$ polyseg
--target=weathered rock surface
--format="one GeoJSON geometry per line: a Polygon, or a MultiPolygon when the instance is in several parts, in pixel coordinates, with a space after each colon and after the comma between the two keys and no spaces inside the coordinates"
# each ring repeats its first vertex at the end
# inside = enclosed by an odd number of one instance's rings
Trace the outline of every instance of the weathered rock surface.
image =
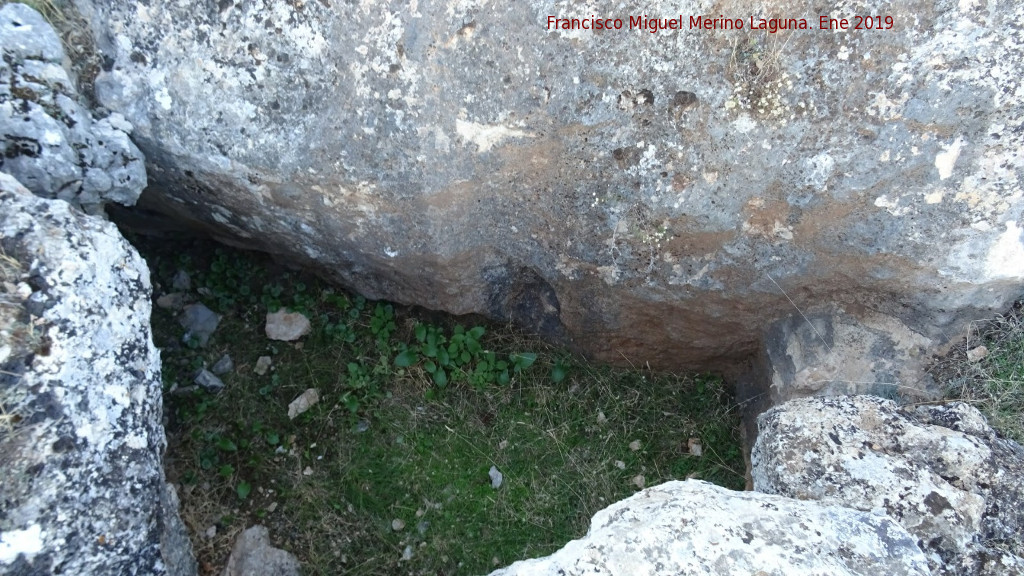
{"type": "Polygon", "coordinates": [[[571,542],[549,557],[518,562],[494,572],[490,576],[568,576],[604,574],[665,576],[762,574],[776,576],[795,574],[862,575],[929,575],[927,562],[909,534],[889,517],[752,492],[734,492],[705,482],[692,480],[684,482],[674,481],[644,490],[595,514],[586,537],[571,542]]]}
{"type": "Polygon", "coordinates": [[[62,64],[64,59],[61,41],[41,15],[23,4],[6,4],[0,11],[0,170],[13,175],[35,194],[48,198],[60,198],[95,212],[108,200],[128,205],[134,204],[147,182],[143,155],[128,137],[133,127],[118,112],[98,119],[79,104],[77,91],[62,64]]]}
{"type": "MultiPolygon", "coordinates": [[[[156,186],[146,204],[203,226],[224,239],[310,264],[367,295],[456,312],[515,318],[541,334],[570,337],[601,360],[643,360],[660,367],[718,367],[759,351],[771,324],[797,314],[838,315],[843,322],[886,320],[928,345],[955,335],[966,319],[988,316],[1020,295],[1024,271],[1022,172],[1024,168],[1024,92],[1018,72],[1024,65],[1024,4],[1012,0],[839,3],[827,15],[881,14],[894,18],[891,30],[751,31],[749,17],[805,17],[816,28],[819,14],[800,3],[676,2],[533,0],[512,3],[481,0],[348,2],[150,2],[77,0],[111,66],[95,81],[99,101],[131,122],[156,186]],[[549,30],[548,16],[629,18],[674,15],[743,18],[744,30],[549,30]]],[[[890,363],[865,377],[872,387],[896,374],[909,386],[913,370],[890,363]]]]}
{"type": "Polygon", "coordinates": [[[164,446],[159,355],[151,340],[149,272],[143,260],[110,223],[82,214],[63,201],[39,199],[8,175],[0,173],[0,247],[22,264],[32,293],[24,302],[22,323],[33,326],[34,338],[0,366],[0,402],[5,414],[0,426],[0,572],[7,574],[39,574],[194,575],[197,569],[177,513],[177,499],[165,484],[161,458],[164,446]]]}
{"type": "Polygon", "coordinates": [[[299,563],[295,557],[286,551],[273,547],[270,542],[268,530],[262,526],[252,526],[238,536],[222,576],[297,576],[301,574],[299,563]]]}
{"type": "Polygon", "coordinates": [[[794,400],[767,412],[758,418],[760,432],[752,454],[754,488],[758,491],[866,511],[877,511],[893,518],[911,533],[926,553],[934,574],[1024,574],[1024,560],[999,548],[1015,546],[1019,554],[1024,537],[1024,447],[996,436],[977,410],[965,404],[920,407],[913,411],[902,410],[892,401],[865,396],[794,400]]]}

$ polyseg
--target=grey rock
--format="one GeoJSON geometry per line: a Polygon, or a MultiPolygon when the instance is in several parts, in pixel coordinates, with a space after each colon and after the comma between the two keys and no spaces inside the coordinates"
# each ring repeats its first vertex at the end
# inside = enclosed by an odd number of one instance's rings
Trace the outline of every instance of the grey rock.
{"type": "Polygon", "coordinates": [[[273,313],[268,312],[266,316],[265,332],[267,337],[272,340],[287,341],[293,341],[298,339],[307,334],[311,331],[311,323],[303,314],[296,312],[289,312],[283,309],[273,313]]]}
{"type": "Polygon", "coordinates": [[[185,294],[178,292],[172,292],[174,293],[163,294],[156,299],[157,306],[164,309],[179,310],[184,306],[185,298],[185,294]]]}
{"type": "MultiPolygon", "coordinates": [[[[1024,2],[993,0],[979,14],[952,0],[858,3],[858,12],[893,15],[897,25],[883,33],[798,31],[783,36],[754,30],[594,31],[548,29],[548,17],[616,17],[676,15],[678,3],[596,0],[583,7],[567,0],[417,2],[380,0],[371,11],[358,2],[276,3],[271,16],[260,3],[194,3],[76,0],[111,66],[96,81],[98,100],[136,126],[133,135],[151,162],[155,201],[164,211],[227,238],[309,265],[371,297],[517,321],[535,333],[568,339],[598,360],[673,368],[723,368],[762,352],[772,324],[789,317],[841,314],[872,329],[875,310],[924,340],[944,342],[971,320],[1005,309],[1019,295],[1024,273],[1024,203],[1019,184],[1024,178],[1024,96],[1016,71],[1024,67],[1024,2]]],[[[874,384],[897,372],[902,385],[920,388],[902,352],[866,378],[874,384]]],[[[714,14],[747,19],[750,3],[728,0],[714,4],[714,14]]],[[[711,5],[690,5],[694,16],[711,5]]]]}
{"type": "Polygon", "coordinates": [[[182,538],[175,500],[167,493],[161,458],[165,446],[159,353],[152,343],[149,272],[144,261],[113,225],[98,218],[83,215],[65,202],[38,198],[5,173],[0,175],[0,241],[4,251],[25,265],[35,288],[25,305],[29,312],[43,320],[36,328],[46,349],[33,355],[18,354],[7,360],[0,375],[4,411],[19,417],[0,426],[3,480],[0,484],[0,574],[83,574],[196,575],[187,538],[182,538]]]}
{"type": "Polygon", "coordinates": [[[200,303],[195,303],[184,307],[182,316],[179,321],[186,330],[183,340],[187,341],[191,338],[196,338],[199,342],[201,346],[206,346],[211,336],[219,325],[220,317],[206,306],[200,303]]]}
{"type": "Polygon", "coordinates": [[[196,576],[198,572],[198,565],[192,550],[188,531],[178,514],[180,503],[175,487],[170,483],[166,483],[163,493],[162,506],[167,513],[164,517],[164,529],[161,535],[160,546],[167,574],[174,576],[196,576]]]}
{"type": "Polygon", "coordinates": [[[844,508],[750,492],[735,492],[701,481],[670,482],[647,489],[596,513],[587,534],[548,557],[518,562],[494,572],[490,576],[566,576],[608,574],[640,574],[653,576],[740,575],[762,574],[895,575],[929,575],[928,564],[911,535],[890,518],[844,508]]]}
{"type": "Polygon", "coordinates": [[[283,550],[273,547],[270,542],[268,531],[264,526],[253,526],[241,533],[236,540],[227,564],[222,576],[297,576],[301,574],[299,562],[293,555],[283,550]]]}
{"type": "Polygon", "coordinates": [[[232,359],[229,354],[224,354],[210,369],[215,375],[223,375],[231,372],[234,368],[234,364],[232,359]]]}
{"type": "Polygon", "coordinates": [[[503,474],[497,467],[492,465],[489,470],[488,474],[491,484],[492,488],[496,489],[500,488],[503,482],[503,474]]]}
{"type": "Polygon", "coordinates": [[[172,279],[172,288],[177,291],[187,291],[191,289],[191,279],[188,273],[183,270],[178,270],[172,279]]]}
{"type": "Polygon", "coordinates": [[[920,544],[935,575],[1024,574],[1024,563],[1019,556],[1024,538],[1024,447],[997,437],[977,410],[965,404],[920,407],[912,411],[901,410],[893,401],[867,396],[797,399],[770,410],[758,418],[760,432],[752,453],[752,476],[756,491],[886,514],[900,523],[920,544]]]}
{"type": "Polygon", "coordinates": [[[0,45],[4,54],[0,64],[0,169],[15,176],[34,193],[43,197],[65,199],[93,213],[109,201],[133,206],[147,182],[143,155],[128,137],[133,127],[117,112],[97,119],[79,104],[77,90],[62,65],[64,58],[61,41],[41,15],[23,4],[8,4],[0,8],[0,45]]]}
{"type": "Polygon", "coordinates": [[[223,381],[213,373],[206,369],[201,369],[196,375],[193,382],[210,392],[220,392],[225,386],[223,381]]]}

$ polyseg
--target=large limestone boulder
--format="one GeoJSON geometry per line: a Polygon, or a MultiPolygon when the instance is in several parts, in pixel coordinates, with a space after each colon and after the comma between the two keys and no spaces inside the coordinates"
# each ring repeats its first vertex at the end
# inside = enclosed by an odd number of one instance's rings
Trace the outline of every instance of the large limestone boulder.
{"type": "Polygon", "coordinates": [[[197,567],[177,511],[177,496],[165,482],[161,459],[164,446],[159,355],[151,340],[149,273],[145,263],[111,223],[82,214],[63,201],[38,199],[9,176],[0,172],[0,237],[5,269],[0,311],[0,514],[0,574],[40,574],[194,575],[197,567]]]}
{"type": "Polygon", "coordinates": [[[0,170],[14,176],[35,194],[48,198],[60,198],[91,211],[99,211],[106,202],[133,205],[147,183],[143,155],[129,138],[132,127],[121,114],[113,113],[97,119],[78,102],[79,95],[63,64],[65,59],[60,38],[40,14],[23,4],[6,4],[0,11],[0,170]]]}
{"type": "MultiPolygon", "coordinates": [[[[988,316],[1024,292],[1023,93],[1018,72],[1024,64],[1024,4],[1014,0],[839,3],[820,14],[803,2],[618,1],[527,0],[202,2],[77,0],[109,65],[96,80],[97,100],[135,125],[134,138],[149,160],[153,188],[144,203],[202,226],[227,240],[309,263],[365,294],[459,313],[476,312],[517,320],[540,333],[568,337],[601,360],[639,360],[663,367],[727,367],[737,358],[761,352],[765,333],[801,312],[843,325],[892,326],[913,336],[893,357],[896,364],[847,366],[843,380],[921,388],[919,372],[898,363],[956,334],[966,319],[988,316]],[[682,16],[685,31],[549,29],[549,17],[628,19],[682,16]],[[760,17],[804,18],[816,29],[821,15],[849,19],[850,30],[753,31],[760,17]],[[689,29],[690,15],[743,19],[743,30],[689,29]],[[854,15],[892,16],[891,29],[854,31],[854,15]]],[[[879,347],[904,337],[881,334],[879,347]]],[[[781,379],[802,370],[778,369],[781,379]]]]}
{"type": "Polygon", "coordinates": [[[646,489],[595,514],[586,537],[571,542],[549,557],[518,562],[494,572],[490,576],[557,576],[610,575],[691,576],[710,574],[726,576],[813,574],[844,575],[929,575],[927,562],[911,536],[889,517],[751,492],[734,492],[705,482],[692,480],[684,482],[674,481],[646,489]]]}
{"type": "Polygon", "coordinates": [[[901,409],[892,401],[866,396],[793,400],[758,417],[760,432],[752,453],[754,490],[890,516],[911,533],[927,556],[934,575],[1024,574],[1024,560],[1019,557],[1024,536],[1024,447],[998,437],[975,408],[961,403],[901,409]]]}

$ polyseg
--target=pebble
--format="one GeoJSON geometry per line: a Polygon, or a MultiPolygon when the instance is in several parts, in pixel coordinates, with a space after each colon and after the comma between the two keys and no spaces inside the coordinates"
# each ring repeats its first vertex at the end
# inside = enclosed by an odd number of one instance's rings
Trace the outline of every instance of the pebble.
{"type": "Polygon", "coordinates": [[[319,397],[318,392],[311,388],[306,390],[289,404],[288,409],[288,415],[289,419],[293,420],[299,415],[305,412],[314,405],[319,402],[319,397]]]}
{"type": "Polygon", "coordinates": [[[272,362],[271,357],[267,356],[262,356],[258,358],[258,359],[253,370],[256,374],[261,375],[265,375],[271,366],[272,362]]]}
{"type": "Polygon", "coordinates": [[[189,274],[183,270],[178,270],[174,276],[171,283],[174,289],[180,291],[187,291],[191,289],[191,280],[189,274]]]}
{"type": "Polygon", "coordinates": [[[632,451],[636,451],[640,450],[641,446],[641,444],[639,440],[633,440],[629,445],[629,449],[632,451]]]}
{"type": "Polygon", "coordinates": [[[402,531],[405,527],[405,522],[402,520],[397,518],[392,520],[391,526],[393,531],[402,531]]]}
{"type": "Polygon", "coordinates": [[[983,359],[989,355],[989,351],[986,346],[982,345],[974,348],[967,351],[967,358],[969,362],[977,362],[983,359]]]}
{"type": "Polygon", "coordinates": [[[497,489],[502,485],[503,479],[503,475],[495,466],[491,466],[491,467],[488,473],[491,481],[492,488],[497,489]]]}
{"type": "Polygon", "coordinates": [[[702,445],[699,439],[694,437],[689,438],[687,445],[689,452],[694,456],[698,457],[702,456],[702,445]]]}
{"type": "Polygon", "coordinates": [[[223,381],[211,372],[205,369],[201,369],[197,374],[194,380],[196,384],[211,392],[218,392],[226,386],[223,381]]]}
{"type": "Polygon", "coordinates": [[[293,341],[307,334],[311,331],[311,323],[303,314],[295,312],[288,312],[282,309],[276,312],[266,314],[266,319],[265,332],[267,337],[272,340],[285,341],[293,341]]]}
{"type": "Polygon", "coordinates": [[[192,337],[196,338],[199,342],[201,346],[206,346],[210,337],[216,329],[219,323],[220,317],[206,306],[200,303],[196,303],[184,307],[183,313],[180,323],[187,331],[183,339],[186,343],[192,337]]]}
{"type": "Polygon", "coordinates": [[[209,370],[215,374],[220,375],[229,373],[234,369],[234,365],[230,355],[224,354],[209,370]]]}
{"type": "Polygon", "coordinates": [[[632,479],[632,483],[638,488],[643,489],[645,485],[645,477],[642,475],[637,475],[632,479]]]}

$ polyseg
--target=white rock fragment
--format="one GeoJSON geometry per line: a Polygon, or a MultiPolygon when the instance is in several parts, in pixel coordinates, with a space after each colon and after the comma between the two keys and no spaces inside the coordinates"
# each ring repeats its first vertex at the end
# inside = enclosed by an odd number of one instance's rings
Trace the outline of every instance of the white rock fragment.
{"type": "Polygon", "coordinates": [[[265,375],[270,368],[272,363],[271,357],[267,356],[260,356],[257,361],[253,370],[256,374],[261,375],[265,375]]]}
{"type": "Polygon", "coordinates": [[[311,331],[311,325],[309,319],[300,313],[294,312],[288,312],[283,309],[276,312],[268,313],[266,317],[266,321],[265,332],[267,337],[272,340],[285,341],[293,341],[307,334],[311,331]]]}
{"type": "Polygon", "coordinates": [[[392,520],[391,525],[392,530],[396,532],[403,530],[406,525],[402,519],[396,518],[392,520]]]}
{"type": "Polygon", "coordinates": [[[967,351],[966,355],[969,362],[977,362],[983,359],[989,355],[989,351],[986,346],[982,345],[971,349],[967,351]]]}
{"type": "Polygon", "coordinates": [[[288,416],[290,420],[305,412],[319,401],[318,393],[315,389],[309,388],[291,402],[288,407],[288,416]]]}
{"type": "Polygon", "coordinates": [[[492,488],[497,489],[502,485],[503,479],[503,475],[496,467],[492,465],[488,473],[491,483],[492,488]]]}
{"type": "Polygon", "coordinates": [[[641,444],[639,440],[635,440],[631,442],[630,441],[629,448],[630,450],[636,452],[634,451],[639,451],[641,447],[641,444]]]}
{"type": "Polygon", "coordinates": [[[691,455],[698,457],[702,456],[702,446],[701,442],[699,438],[692,437],[688,439],[687,445],[688,449],[691,455]]]}

